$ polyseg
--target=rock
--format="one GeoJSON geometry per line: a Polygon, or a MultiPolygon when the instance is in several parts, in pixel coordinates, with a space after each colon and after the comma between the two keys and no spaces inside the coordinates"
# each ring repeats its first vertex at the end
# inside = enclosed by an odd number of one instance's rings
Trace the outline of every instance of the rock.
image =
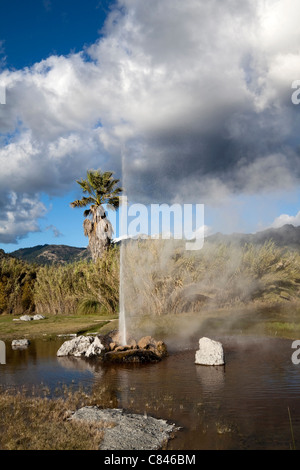
{"type": "Polygon", "coordinates": [[[167,348],[164,342],[160,341],[159,340],[156,344],[156,353],[162,358],[168,356],[168,353],[167,348]]]}
{"type": "Polygon", "coordinates": [[[27,348],[30,344],[30,341],[27,339],[22,339],[18,340],[13,340],[11,344],[12,348],[15,349],[23,349],[27,348]]]}
{"type": "Polygon", "coordinates": [[[157,341],[150,336],[147,336],[140,339],[137,344],[139,349],[150,350],[154,352],[158,357],[162,358],[168,355],[166,344],[161,341],[157,341]]]}
{"type": "Polygon", "coordinates": [[[152,350],[148,349],[131,349],[124,351],[120,351],[114,350],[116,351],[107,352],[104,356],[104,360],[108,362],[117,363],[148,363],[152,362],[153,363],[161,361],[161,356],[152,350]]]}
{"type": "Polygon", "coordinates": [[[73,334],[58,334],[57,337],[75,337],[78,335],[75,333],[73,334]]]}
{"type": "Polygon", "coordinates": [[[138,343],[134,340],[130,339],[129,345],[123,346],[115,341],[117,336],[116,332],[112,332],[112,334],[104,335],[99,335],[95,337],[89,336],[80,336],[64,342],[57,352],[58,357],[68,356],[83,357],[99,357],[108,362],[124,363],[127,362],[139,363],[154,362],[158,362],[164,357],[168,355],[166,345],[161,341],[155,341],[151,336],[143,338],[138,343]]]}
{"type": "Polygon", "coordinates": [[[33,320],[42,320],[46,318],[43,316],[43,315],[37,314],[33,316],[33,320]]]}
{"type": "Polygon", "coordinates": [[[221,343],[210,339],[205,337],[204,337],[199,340],[199,349],[196,353],[195,358],[195,363],[202,365],[213,365],[217,366],[220,365],[224,365],[225,361],[224,360],[224,354],[223,347],[221,343]]]}
{"type": "Polygon", "coordinates": [[[22,321],[32,321],[33,319],[34,318],[28,315],[23,315],[25,316],[21,316],[20,319],[22,321]]]}
{"type": "Polygon", "coordinates": [[[126,345],[122,346],[118,346],[114,348],[116,349],[113,349],[117,352],[124,351],[126,351],[130,349],[130,346],[126,345]]]}
{"type": "Polygon", "coordinates": [[[46,318],[42,315],[38,314],[33,316],[25,315],[20,317],[19,320],[24,321],[25,321],[42,320],[46,318]]]}
{"type": "Polygon", "coordinates": [[[101,356],[105,350],[105,348],[101,341],[99,337],[85,336],[79,336],[69,340],[65,341],[59,349],[57,353],[58,357],[68,356],[83,357],[91,358],[92,357],[101,356]]]}
{"type": "Polygon", "coordinates": [[[85,357],[89,358],[91,357],[100,356],[105,349],[104,345],[103,345],[98,337],[96,337],[92,343],[90,345],[87,350],[85,354],[85,357]]]}
{"type": "Polygon", "coordinates": [[[137,344],[136,340],[132,339],[128,342],[128,345],[132,347],[133,349],[137,349],[137,344]]]}
{"type": "Polygon", "coordinates": [[[118,330],[112,330],[109,334],[105,335],[105,337],[107,340],[108,341],[119,344],[120,336],[118,330]]]}
{"type": "Polygon", "coordinates": [[[102,410],[95,406],[87,406],[76,411],[70,419],[75,420],[98,423],[103,427],[104,436],[100,446],[99,450],[160,450],[166,442],[173,436],[171,435],[179,429],[173,424],[169,424],[164,420],[154,418],[136,414],[125,413],[122,409],[106,409],[102,410]],[[107,426],[107,424],[112,424],[112,426],[107,426]]]}
{"type": "Polygon", "coordinates": [[[150,345],[155,345],[156,341],[150,336],[148,336],[141,338],[138,342],[138,347],[141,349],[145,349],[149,348],[150,345]]]}
{"type": "Polygon", "coordinates": [[[78,357],[85,356],[85,355],[95,338],[90,336],[79,336],[64,342],[57,352],[57,356],[59,357],[66,356],[73,356],[78,357]]]}

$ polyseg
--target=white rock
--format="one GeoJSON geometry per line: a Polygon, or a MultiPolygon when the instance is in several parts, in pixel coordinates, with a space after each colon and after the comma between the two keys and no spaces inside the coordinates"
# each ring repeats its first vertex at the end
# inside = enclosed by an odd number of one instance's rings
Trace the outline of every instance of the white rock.
{"type": "Polygon", "coordinates": [[[106,349],[105,348],[98,337],[96,337],[87,350],[85,354],[86,357],[93,357],[101,355],[102,351],[106,349]]]}
{"type": "Polygon", "coordinates": [[[57,352],[57,356],[59,357],[66,356],[73,356],[77,357],[84,356],[89,348],[91,344],[94,340],[94,338],[90,336],[79,336],[64,342],[57,352]]]}
{"type": "Polygon", "coordinates": [[[223,347],[221,343],[210,339],[205,337],[204,337],[199,340],[199,349],[196,353],[195,358],[195,363],[202,365],[224,365],[225,361],[224,358],[224,354],[223,347]]]}
{"type": "Polygon", "coordinates": [[[30,345],[30,341],[26,339],[21,339],[19,340],[13,340],[11,344],[13,349],[21,349],[26,348],[30,345]]]}
{"type": "Polygon", "coordinates": [[[43,315],[37,314],[33,316],[33,320],[42,320],[46,318],[43,316],[43,315]]]}
{"type": "Polygon", "coordinates": [[[21,316],[20,319],[22,321],[32,321],[33,319],[34,318],[28,315],[23,315],[25,316],[21,316]]]}

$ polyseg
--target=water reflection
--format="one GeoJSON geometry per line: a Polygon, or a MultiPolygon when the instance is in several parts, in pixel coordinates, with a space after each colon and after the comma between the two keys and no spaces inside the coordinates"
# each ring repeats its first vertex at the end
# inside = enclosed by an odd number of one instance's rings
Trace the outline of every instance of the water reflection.
{"type": "Polygon", "coordinates": [[[201,387],[204,393],[208,394],[211,393],[221,393],[224,387],[225,381],[225,366],[196,366],[196,374],[198,379],[201,384],[201,387]]]}
{"type": "Polygon", "coordinates": [[[57,364],[62,368],[79,372],[88,372],[92,373],[95,380],[102,376],[104,372],[101,362],[97,361],[90,360],[86,360],[78,357],[72,357],[66,356],[68,357],[57,357],[57,364]]]}

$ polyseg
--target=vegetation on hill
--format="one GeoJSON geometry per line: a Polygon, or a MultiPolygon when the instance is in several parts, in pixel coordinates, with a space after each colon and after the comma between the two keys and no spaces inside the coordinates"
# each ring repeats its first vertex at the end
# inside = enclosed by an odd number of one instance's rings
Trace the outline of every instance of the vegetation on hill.
{"type": "MultiPolygon", "coordinates": [[[[250,305],[254,303],[274,304],[298,302],[300,298],[300,251],[279,247],[270,241],[261,245],[247,244],[243,246],[206,242],[203,249],[199,251],[186,251],[184,242],[179,241],[153,240],[126,242],[124,260],[125,272],[124,287],[127,311],[134,315],[146,314],[151,315],[160,315],[200,311],[203,307],[228,308],[239,305],[250,305]]],[[[63,264],[43,265],[32,264],[4,255],[0,257],[0,313],[19,314],[36,312],[46,315],[71,314],[114,314],[118,312],[119,302],[119,246],[113,246],[95,262],[84,260],[63,264]]]]}
{"type": "Polygon", "coordinates": [[[43,265],[62,264],[70,263],[78,261],[82,259],[88,259],[91,257],[89,251],[85,248],[73,247],[65,245],[40,245],[29,248],[25,248],[14,251],[10,255],[15,258],[25,261],[29,263],[35,263],[39,265],[43,265]]]}
{"type": "Polygon", "coordinates": [[[271,228],[252,234],[233,233],[229,235],[225,235],[221,233],[217,233],[208,237],[209,243],[222,243],[228,245],[228,244],[232,245],[233,243],[241,247],[247,244],[262,245],[272,240],[277,247],[286,248],[293,250],[300,250],[300,226],[296,227],[290,224],[286,224],[279,228],[271,228]]]}
{"type": "Polygon", "coordinates": [[[245,305],[255,302],[270,304],[298,301],[300,297],[300,252],[277,247],[271,240],[261,245],[246,244],[242,246],[212,243],[206,242],[202,250],[198,251],[185,251],[185,244],[181,242],[158,241],[151,241],[127,244],[125,252],[125,273],[126,277],[125,288],[126,310],[134,315],[142,312],[149,315],[162,315],[170,313],[194,312],[199,311],[204,307],[220,308],[238,305],[245,305]]]}
{"type": "Polygon", "coordinates": [[[19,260],[11,258],[7,256],[0,257],[0,313],[22,314],[24,312],[30,312],[34,311],[34,296],[33,292],[36,279],[36,268],[32,265],[27,264],[19,260]]]}

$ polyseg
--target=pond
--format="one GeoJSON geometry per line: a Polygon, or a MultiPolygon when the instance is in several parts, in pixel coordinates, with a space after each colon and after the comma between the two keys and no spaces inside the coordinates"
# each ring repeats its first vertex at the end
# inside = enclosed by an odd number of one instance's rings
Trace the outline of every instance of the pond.
{"type": "Polygon", "coordinates": [[[227,449],[289,449],[292,443],[291,428],[295,436],[296,448],[300,447],[300,365],[293,364],[292,359],[291,340],[242,336],[213,338],[223,342],[226,361],[226,366],[212,367],[195,365],[194,360],[198,342],[195,342],[195,348],[169,347],[169,356],[160,363],[144,365],[106,365],[96,359],[92,360],[65,357],[57,359],[56,352],[66,338],[60,338],[50,341],[41,339],[32,341],[27,350],[13,350],[7,342],[7,365],[0,365],[0,385],[5,388],[38,385],[43,384],[54,392],[64,385],[81,386],[87,391],[97,393],[114,407],[119,407],[134,413],[141,413],[168,420],[181,427],[174,439],[169,442],[168,449],[176,450],[227,449]],[[292,427],[289,418],[289,410],[291,415],[292,427]]]}

